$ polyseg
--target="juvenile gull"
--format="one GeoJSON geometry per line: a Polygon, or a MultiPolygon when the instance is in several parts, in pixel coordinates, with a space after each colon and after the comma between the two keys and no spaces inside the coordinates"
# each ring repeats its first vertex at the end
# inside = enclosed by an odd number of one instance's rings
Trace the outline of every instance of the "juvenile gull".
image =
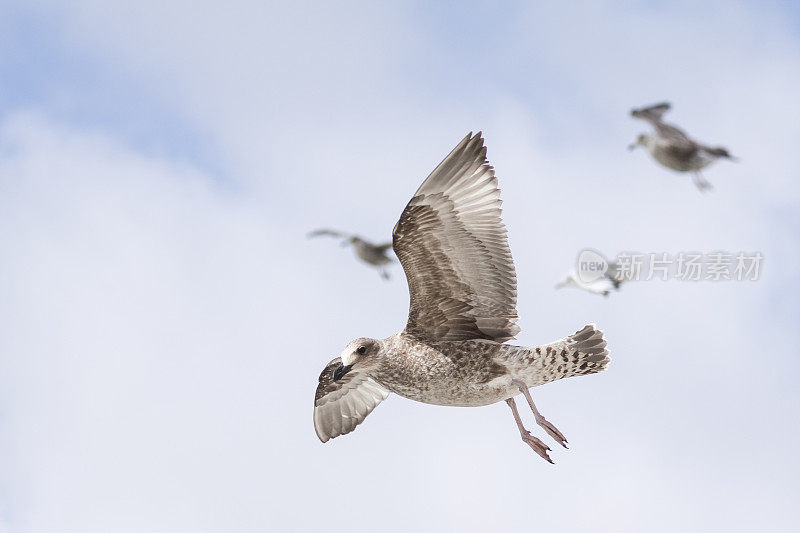
{"type": "Polygon", "coordinates": [[[640,145],[646,147],[654,159],[665,167],[681,172],[692,172],[694,182],[701,191],[712,188],[711,184],[703,178],[699,171],[718,159],[723,158],[736,161],[726,149],[721,147],[709,147],[690,138],[681,130],[674,126],[663,122],[662,117],[671,107],[670,103],[666,102],[639,109],[634,109],[630,112],[633,117],[643,119],[652,125],[655,131],[655,135],[642,134],[629,146],[631,150],[640,145]]]}
{"type": "Polygon", "coordinates": [[[377,267],[381,276],[385,279],[389,279],[389,274],[385,267],[394,261],[387,253],[392,248],[392,243],[390,242],[377,245],[363,239],[358,236],[327,229],[319,229],[308,234],[309,238],[323,235],[341,238],[343,246],[349,244],[353,246],[356,256],[366,263],[373,266],[377,267]]]}
{"type": "Polygon", "coordinates": [[[481,134],[468,134],[422,184],[404,210],[393,232],[393,247],[406,273],[410,294],[410,308],[406,329],[385,339],[359,338],[350,342],[338,357],[329,362],[320,375],[314,403],[314,425],[321,442],[352,431],[391,392],[424,403],[452,406],[484,406],[504,400],[510,408],[523,441],[549,463],[548,445],[530,434],[523,425],[513,397],[522,392],[539,426],[565,448],[567,442],[562,433],[539,413],[527,389],[566,377],[595,373],[604,369],[610,360],[602,332],[590,324],[569,337],[536,348],[503,344],[518,334],[516,303],[516,275],[500,211],[500,194],[492,166],[488,164],[481,134]]]}

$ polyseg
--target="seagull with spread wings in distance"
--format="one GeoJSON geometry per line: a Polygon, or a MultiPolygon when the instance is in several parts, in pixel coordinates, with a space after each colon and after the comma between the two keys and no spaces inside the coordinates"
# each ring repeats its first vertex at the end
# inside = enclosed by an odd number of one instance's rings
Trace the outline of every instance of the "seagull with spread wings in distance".
{"type": "Polygon", "coordinates": [[[631,116],[647,121],[654,129],[656,135],[640,134],[629,147],[630,151],[638,146],[644,146],[655,160],[665,167],[681,172],[692,172],[694,183],[702,192],[712,188],[711,184],[705,180],[700,171],[718,159],[723,158],[736,161],[724,147],[710,147],[694,140],[681,130],[674,126],[663,122],[662,117],[671,107],[670,103],[664,102],[659,104],[632,110],[631,116]]]}
{"type": "Polygon", "coordinates": [[[392,257],[386,254],[392,249],[392,243],[390,242],[377,245],[363,239],[356,235],[352,235],[328,229],[320,229],[311,232],[307,235],[309,238],[319,236],[330,236],[342,239],[342,245],[352,245],[357,257],[367,264],[377,267],[382,278],[388,280],[390,276],[386,268],[390,264],[394,261],[392,257]]]}
{"type": "Polygon", "coordinates": [[[618,290],[623,281],[618,275],[618,264],[613,262],[608,264],[608,270],[601,276],[590,281],[581,279],[576,270],[571,269],[564,280],[555,285],[555,289],[571,286],[589,292],[597,294],[601,294],[606,297],[611,293],[618,290]]]}
{"type": "Polygon", "coordinates": [[[529,388],[567,377],[598,373],[610,362],[603,333],[590,324],[563,339],[533,348],[506,344],[520,331],[516,306],[516,274],[501,214],[500,193],[492,166],[488,163],[481,133],[467,135],[424,181],[403,211],[393,231],[393,247],[405,271],[411,296],[408,322],[402,331],[385,339],[357,338],[323,369],[315,395],[313,419],[318,438],[324,442],[354,430],[390,392],[424,403],[449,406],[481,406],[505,401],[510,408],[523,441],[550,463],[549,447],[525,428],[513,397],[522,394],[532,410],[536,423],[560,445],[566,447],[566,437],[536,409],[529,388]]]}

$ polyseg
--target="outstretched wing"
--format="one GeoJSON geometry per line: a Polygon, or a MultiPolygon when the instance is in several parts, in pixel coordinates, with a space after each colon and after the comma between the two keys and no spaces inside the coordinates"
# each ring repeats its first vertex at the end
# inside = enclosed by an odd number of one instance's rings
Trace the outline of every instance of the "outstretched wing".
{"type": "Polygon", "coordinates": [[[672,148],[681,153],[677,155],[683,155],[697,150],[697,146],[695,142],[689,138],[687,134],[680,129],[672,125],[663,122],[663,115],[672,107],[668,102],[665,102],[646,107],[630,110],[633,117],[642,119],[648,122],[654,129],[660,138],[666,141],[672,148]]]}
{"type": "Polygon", "coordinates": [[[379,403],[387,397],[389,392],[366,374],[358,371],[350,371],[337,381],[333,378],[334,372],[341,364],[341,358],[336,358],[329,363],[320,375],[314,403],[314,424],[317,435],[322,442],[353,431],[379,403]]]}
{"type": "Polygon", "coordinates": [[[350,236],[344,233],[333,230],[327,229],[319,229],[308,233],[307,236],[309,238],[320,236],[331,236],[339,238],[346,238],[350,236]]]}
{"type": "Polygon", "coordinates": [[[667,102],[661,102],[663,103],[656,104],[646,107],[631,110],[631,115],[635,117],[650,121],[652,120],[661,121],[664,114],[671,109],[671,104],[667,102]]]}
{"type": "Polygon", "coordinates": [[[687,134],[675,126],[661,122],[652,122],[653,127],[660,138],[667,141],[670,145],[675,146],[681,150],[689,150],[693,151],[697,150],[698,146],[687,134]]]}
{"type": "Polygon", "coordinates": [[[393,246],[406,274],[410,292],[410,310],[405,333],[427,341],[486,339],[502,342],[511,339],[518,333],[516,303],[516,276],[505,227],[501,219],[500,195],[493,169],[488,163],[481,133],[474,136],[470,132],[436,168],[421,185],[403,212],[393,231],[393,246]]]}

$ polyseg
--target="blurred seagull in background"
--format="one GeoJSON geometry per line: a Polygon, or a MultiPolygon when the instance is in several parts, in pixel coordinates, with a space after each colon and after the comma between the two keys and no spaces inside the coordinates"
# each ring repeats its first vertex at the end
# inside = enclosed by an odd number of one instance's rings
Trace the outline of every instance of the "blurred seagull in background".
{"type": "Polygon", "coordinates": [[[570,270],[566,278],[555,286],[556,289],[571,286],[596,294],[601,294],[606,297],[612,292],[618,291],[620,286],[623,281],[619,276],[619,268],[617,262],[608,263],[608,268],[602,276],[590,281],[583,281],[574,268],[570,270]]]}
{"type": "Polygon", "coordinates": [[[353,431],[390,392],[424,403],[452,406],[481,406],[503,401],[510,407],[522,440],[549,463],[549,447],[525,429],[513,397],[523,394],[539,427],[566,448],[565,436],[538,412],[528,388],[567,377],[598,373],[610,362],[602,332],[589,325],[562,339],[536,348],[504,344],[518,333],[516,305],[516,274],[500,209],[500,195],[493,169],[488,163],[481,133],[467,135],[424,181],[403,211],[393,231],[393,247],[405,271],[410,293],[408,322],[402,331],[385,339],[357,338],[323,368],[315,395],[313,419],[317,435],[322,442],[353,431]]]}
{"type": "Polygon", "coordinates": [[[352,245],[355,252],[356,256],[366,263],[378,268],[381,277],[388,280],[390,276],[385,267],[395,260],[387,254],[392,246],[392,242],[377,245],[367,241],[355,235],[351,235],[328,229],[320,229],[309,233],[306,237],[330,236],[342,239],[342,245],[352,245]]]}
{"type": "Polygon", "coordinates": [[[662,117],[671,107],[670,103],[665,102],[639,109],[634,109],[630,112],[633,117],[643,119],[652,125],[656,135],[640,134],[629,147],[631,151],[637,146],[645,146],[655,160],[665,167],[681,172],[692,172],[694,182],[700,191],[704,191],[713,187],[703,177],[699,171],[721,157],[736,161],[725,148],[706,146],[690,138],[681,130],[674,126],[662,121],[662,117]]]}

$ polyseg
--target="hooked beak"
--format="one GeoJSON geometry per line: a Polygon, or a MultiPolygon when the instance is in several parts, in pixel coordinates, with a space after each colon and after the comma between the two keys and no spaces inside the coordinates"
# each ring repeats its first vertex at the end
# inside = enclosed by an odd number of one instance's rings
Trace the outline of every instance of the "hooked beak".
{"type": "Polygon", "coordinates": [[[569,284],[568,283],[566,280],[560,282],[555,285],[555,288],[558,289],[565,287],[569,284]]]}
{"type": "Polygon", "coordinates": [[[632,151],[637,147],[637,143],[633,143],[629,145],[628,145],[627,149],[629,150],[627,151],[632,151]]]}
{"type": "Polygon", "coordinates": [[[352,369],[352,365],[345,365],[341,364],[334,370],[333,377],[334,382],[339,380],[343,377],[352,369]]]}

